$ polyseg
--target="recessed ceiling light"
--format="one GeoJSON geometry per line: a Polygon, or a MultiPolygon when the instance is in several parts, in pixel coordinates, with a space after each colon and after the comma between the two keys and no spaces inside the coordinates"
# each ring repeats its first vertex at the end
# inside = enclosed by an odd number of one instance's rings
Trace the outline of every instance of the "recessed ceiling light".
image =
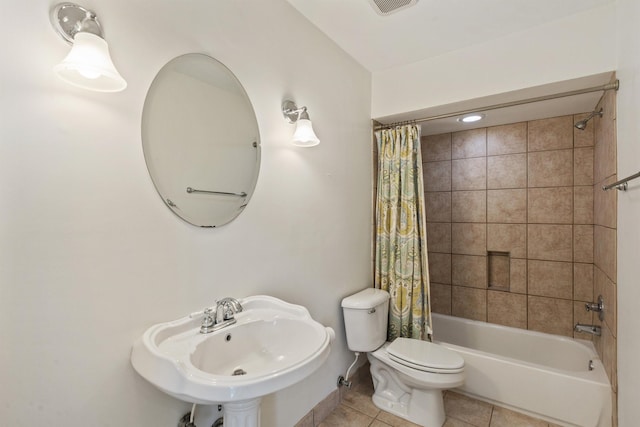
{"type": "Polygon", "coordinates": [[[486,116],[483,114],[471,114],[458,118],[457,120],[458,122],[467,123],[471,123],[476,122],[484,118],[486,116]]]}

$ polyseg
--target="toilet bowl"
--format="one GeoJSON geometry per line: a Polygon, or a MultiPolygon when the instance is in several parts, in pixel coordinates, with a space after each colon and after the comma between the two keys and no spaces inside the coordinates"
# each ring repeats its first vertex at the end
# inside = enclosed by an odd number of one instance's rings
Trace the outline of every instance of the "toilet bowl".
{"type": "Polygon", "coordinates": [[[379,408],[424,427],[441,427],[445,421],[445,417],[442,390],[461,386],[464,381],[464,359],[458,354],[435,343],[409,338],[398,338],[391,342],[386,342],[389,296],[387,292],[378,289],[368,288],[342,300],[348,346],[353,351],[367,353],[374,385],[373,403],[379,408]]]}

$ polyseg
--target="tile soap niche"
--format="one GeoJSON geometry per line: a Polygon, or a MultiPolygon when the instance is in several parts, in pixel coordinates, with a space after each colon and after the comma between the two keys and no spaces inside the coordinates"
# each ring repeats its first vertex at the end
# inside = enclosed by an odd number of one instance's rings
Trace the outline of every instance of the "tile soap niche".
{"type": "Polygon", "coordinates": [[[488,263],[488,276],[487,274],[488,282],[488,288],[490,289],[502,291],[510,291],[510,253],[506,252],[488,251],[487,261],[488,263]]]}

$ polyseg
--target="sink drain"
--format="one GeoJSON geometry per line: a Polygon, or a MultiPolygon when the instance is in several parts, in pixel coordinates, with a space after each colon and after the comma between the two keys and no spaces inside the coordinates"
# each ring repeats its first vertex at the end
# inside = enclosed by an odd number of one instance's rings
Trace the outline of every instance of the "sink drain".
{"type": "Polygon", "coordinates": [[[247,372],[240,368],[234,370],[232,376],[236,376],[245,375],[247,374],[247,372]]]}

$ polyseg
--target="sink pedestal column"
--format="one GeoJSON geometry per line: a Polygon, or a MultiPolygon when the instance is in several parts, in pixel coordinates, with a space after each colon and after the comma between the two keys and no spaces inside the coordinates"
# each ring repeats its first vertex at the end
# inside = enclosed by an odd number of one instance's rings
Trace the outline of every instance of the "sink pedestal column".
{"type": "Polygon", "coordinates": [[[237,402],[226,403],[223,405],[224,409],[224,427],[260,427],[260,398],[250,400],[237,402]]]}

